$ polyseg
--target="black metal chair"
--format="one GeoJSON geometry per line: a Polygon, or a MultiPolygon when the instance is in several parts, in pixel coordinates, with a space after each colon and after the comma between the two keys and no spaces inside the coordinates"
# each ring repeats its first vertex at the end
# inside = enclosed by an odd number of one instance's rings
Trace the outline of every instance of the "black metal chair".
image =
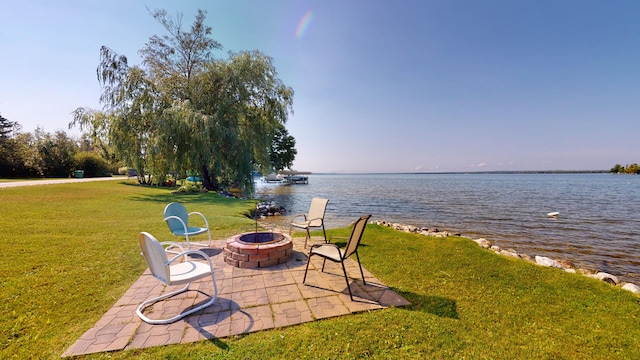
{"type": "Polygon", "coordinates": [[[340,248],[333,243],[319,244],[312,245],[308,256],[308,260],[303,281],[305,283],[310,261],[313,256],[317,255],[323,258],[323,262],[322,271],[324,271],[326,260],[329,260],[337,263],[341,263],[351,300],[353,301],[352,293],[349,285],[349,281],[344,263],[344,261],[355,253],[363,282],[366,285],[362,268],[357,251],[358,246],[362,238],[362,236],[368,220],[372,215],[367,215],[359,218],[355,223],[350,237],[345,248],[340,248]]]}

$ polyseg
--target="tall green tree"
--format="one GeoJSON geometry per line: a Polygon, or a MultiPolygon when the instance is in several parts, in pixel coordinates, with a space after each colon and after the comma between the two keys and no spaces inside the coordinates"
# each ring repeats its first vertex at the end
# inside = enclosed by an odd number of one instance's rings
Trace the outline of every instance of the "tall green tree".
{"type": "Polygon", "coordinates": [[[609,171],[612,173],[619,173],[624,172],[624,166],[620,165],[621,164],[617,164],[609,171]]]}
{"type": "Polygon", "coordinates": [[[88,108],[77,108],[73,113],[73,119],[69,124],[69,129],[78,126],[81,131],[84,131],[81,138],[82,146],[85,147],[82,151],[94,150],[106,160],[111,162],[115,162],[115,156],[109,142],[108,132],[109,130],[109,120],[107,114],[104,112],[88,108]]]}
{"type": "Polygon", "coordinates": [[[13,144],[13,152],[11,157],[12,163],[12,168],[10,176],[15,177],[31,177],[38,176],[37,169],[33,166],[36,162],[35,159],[39,158],[39,154],[37,151],[33,140],[34,138],[31,133],[23,133],[19,132],[12,138],[13,144]]]}
{"type": "Polygon", "coordinates": [[[270,149],[273,139],[284,125],[292,108],[293,90],[283,84],[278,77],[271,58],[258,51],[246,51],[231,55],[230,60],[211,62],[204,73],[192,84],[200,90],[194,98],[195,105],[205,115],[201,124],[205,127],[199,133],[199,147],[195,152],[194,161],[201,160],[205,166],[202,170],[203,178],[210,174],[216,174],[224,182],[238,182],[247,189],[252,189],[254,166],[270,166],[270,149]]]}
{"type": "Polygon", "coordinates": [[[619,165],[621,164],[617,164],[609,171],[612,173],[634,174],[640,174],[640,166],[636,163],[632,163],[634,164],[628,164],[625,166],[619,165]]]}
{"type": "Polygon", "coordinates": [[[149,75],[157,85],[170,99],[179,101],[191,99],[193,88],[189,86],[191,78],[205,67],[206,63],[213,58],[212,51],[223,47],[211,37],[212,28],[205,25],[206,11],[198,10],[189,32],[183,30],[183,17],[180,13],[174,18],[169,17],[165,9],[151,11],[151,15],[164,27],[168,34],[162,36],[152,35],[146,45],[139,52],[143,57],[143,63],[149,71],[149,75]]]}
{"type": "Polygon", "coordinates": [[[626,170],[625,172],[629,174],[636,174],[640,173],[640,166],[636,163],[634,163],[630,165],[627,165],[626,170]]]}
{"type": "Polygon", "coordinates": [[[66,132],[58,131],[52,135],[43,131],[42,129],[38,128],[35,133],[36,133],[34,145],[38,152],[35,156],[34,166],[39,175],[46,177],[68,177],[75,165],[74,156],[78,147],[73,140],[67,136],[66,132]]]}
{"type": "Polygon", "coordinates": [[[16,130],[19,126],[17,122],[13,122],[4,117],[0,114],[0,141],[5,140],[11,137],[11,134],[16,132],[16,130]]]}
{"type": "Polygon", "coordinates": [[[291,168],[297,152],[295,148],[295,138],[288,133],[286,127],[282,126],[277,129],[272,141],[271,147],[269,151],[271,164],[274,171],[277,172],[287,168],[291,168]]]}
{"type": "Polygon", "coordinates": [[[79,108],[74,111],[74,118],[69,127],[78,126],[85,128],[91,133],[92,140],[104,151],[136,169],[139,183],[150,183],[153,179],[146,174],[148,152],[148,142],[152,134],[154,120],[164,107],[161,95],[143,69],[137,66],[129,67],[127,57],[118,54],[104,45],[100,50],[100,61],[97,71],[98,80],[102,87],[100,100],[103,105],[102,111],[85,108],[79,108]]]}
{"type": "MultiPolygon", "coordinates": [[[[151,13],[165,28],[168,34],[163,36],[152,36],[140,53],[143,57],[142,66],[129,66],[127,58],[106,47],[101,48],[101,59],[97,72],[102,89],[101,101],[105,108],[100,112],[78,109],[72,125],[87,126],[95,131],[97,138],[108,134],[105,141],[119,158],[136,169],[140,182],[161,182],[167,173],[181,174],[197,171],[202,175],[204,187],[217,191],[219,184],[240,183],[246,190],[252,190],[254,166],[269,164],[273,139],[283,127],[292,108],[293,91],[279,79],[271,58],[257,51],[248,51],[230,55],[228,60],[213,59],[212,51],[222,47],[210,37],[211,28],[204,24],[206,12],[199,10],[189,31],[182,30],[182,15],[172,19],[161,9],[151,13]]],[[[295,157],[295,148],[287,148],[295,157]]]]}
{"type": "Polygon", "coordinates": [[[12,122],[0,115],[0,176],[6,177],[12,175],[14,164],[14,156],[15,150],[14,142],[10,135],[12,134],[17,123],[12,122]]]}

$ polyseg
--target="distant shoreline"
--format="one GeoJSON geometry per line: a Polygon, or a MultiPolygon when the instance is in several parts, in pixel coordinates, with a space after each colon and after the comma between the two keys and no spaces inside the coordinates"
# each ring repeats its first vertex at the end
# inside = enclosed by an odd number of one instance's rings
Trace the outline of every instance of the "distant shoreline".
{"type": "Polygon", "coordinates": [[[355,172],[351,173],[345,172],[323,172],[311,173],[314,175],[427,175],[436,175],[459,174],[606,174],[611,173],[610,170],[528,170],[526,171],[462,171],[454,172],[456,171],[446,172],[355,172]]]}

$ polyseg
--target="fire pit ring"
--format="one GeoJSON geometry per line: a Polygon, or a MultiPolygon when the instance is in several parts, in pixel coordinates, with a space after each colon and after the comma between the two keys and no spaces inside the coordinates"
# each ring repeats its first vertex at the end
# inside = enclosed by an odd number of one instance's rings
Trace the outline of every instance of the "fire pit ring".
{"type": "Polygon", "coordinates": [[[287,234],[276,232],[248,232],[232,236],[227,240],[225,248],[223,251],[224,261],[231,266],[242,268],[263,268],[272,266],[286,262],[290,257],[293,247],[292,237],[287,234]]]}

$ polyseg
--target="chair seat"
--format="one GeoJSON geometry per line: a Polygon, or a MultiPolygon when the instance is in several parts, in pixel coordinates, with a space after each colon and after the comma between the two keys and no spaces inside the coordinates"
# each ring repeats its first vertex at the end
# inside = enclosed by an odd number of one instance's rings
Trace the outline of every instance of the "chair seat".
{"type": "Polygon", "coordinates": [[[306,222],[302,223],[291,223],[291,226],[299,228],[308,228],[310,224],[308,223],[310,222],[306,222]]]}
{"type": "Polygon", "coordinates": [[[180,236],[191,235],[196,235],[204,233],[208,231],[208,229],[207,228],[193,227],[188,227],[187,232],[186,234],[184,230],[178,229],[180,230],[173,230],[174,235],[180,236]]]}
{"type": "Polygon", "coordinates": [[[340,262],[344,253],[344,251],[335,246],[331,245],[321,245],[311,249],[311,254],[315,255],[319,255],[323,257],[328,258],[336,262],[340,262]]]}
{"type": "Polygon", "coordinates": [[[210,267],[204,263],[192,261],[187,261],[189,262],[184,262],[173,265],[170,266],[170,284],[175,285],[187,283],[210,275],[211,271],[210,267]]]}

